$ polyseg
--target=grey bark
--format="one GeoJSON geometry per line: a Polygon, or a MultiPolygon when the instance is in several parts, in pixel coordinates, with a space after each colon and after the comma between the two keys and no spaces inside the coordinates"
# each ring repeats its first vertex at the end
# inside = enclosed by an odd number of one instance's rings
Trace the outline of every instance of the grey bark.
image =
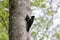
{"type": "Polygon", "coordinates": [[[26,27],[26,23],[25,19],[26,15],[29,15],[30,17],[30,1],[28,0],[9,0],[10,7],[9,18],[9,40],[27,40],[27,36],[26,27]]]}

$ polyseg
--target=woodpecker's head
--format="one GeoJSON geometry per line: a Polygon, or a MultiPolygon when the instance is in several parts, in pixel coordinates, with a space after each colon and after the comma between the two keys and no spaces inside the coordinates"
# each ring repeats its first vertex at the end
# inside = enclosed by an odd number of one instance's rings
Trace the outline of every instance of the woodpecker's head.
{"type": "Polygon", "coordinates": [[[32,16],[31,19],[34,19],[35,16],[32,16]]]}

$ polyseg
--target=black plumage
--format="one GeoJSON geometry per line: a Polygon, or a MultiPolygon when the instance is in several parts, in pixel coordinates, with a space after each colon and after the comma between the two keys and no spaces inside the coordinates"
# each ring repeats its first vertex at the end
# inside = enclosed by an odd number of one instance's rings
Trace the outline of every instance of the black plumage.
{"type": "Polygon", "coordinates": [[[26,30],[27,28],[27,32],[29,32],[29,30],[32,24],[33,24],[34,18],[36,16],[31,16],[31,18],[29,18],[28,14],[25,19],[27,23],[26,30]]]}

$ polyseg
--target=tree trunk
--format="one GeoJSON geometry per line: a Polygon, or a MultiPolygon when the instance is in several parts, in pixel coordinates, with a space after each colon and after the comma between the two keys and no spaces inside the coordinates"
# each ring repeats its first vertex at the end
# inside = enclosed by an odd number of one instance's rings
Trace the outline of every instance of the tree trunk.
{"type": "Polygon", "coordinates": [[[27,40],[27,36],[26,27],[26,23],[25,19],[26,15],[30,15],[30,8],[29,4],[30,6],[30,1],[28,0],[9,0],[10,7],[9,18],[9,40],[27,40]]]}

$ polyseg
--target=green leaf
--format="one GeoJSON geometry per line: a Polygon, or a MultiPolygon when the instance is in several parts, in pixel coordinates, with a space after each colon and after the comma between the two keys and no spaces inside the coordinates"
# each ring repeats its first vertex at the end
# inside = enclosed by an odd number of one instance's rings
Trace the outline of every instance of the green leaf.
{"type": "Polygon", "coordinates": [[[45,4],[41,4],[41,7],[44,8],[46,7],[45,4]]]}
{"type": "Polygon", "coordinates": [[[37,32],[32,32],[32,36],[35,37],[37,34],[37,32]]]}

